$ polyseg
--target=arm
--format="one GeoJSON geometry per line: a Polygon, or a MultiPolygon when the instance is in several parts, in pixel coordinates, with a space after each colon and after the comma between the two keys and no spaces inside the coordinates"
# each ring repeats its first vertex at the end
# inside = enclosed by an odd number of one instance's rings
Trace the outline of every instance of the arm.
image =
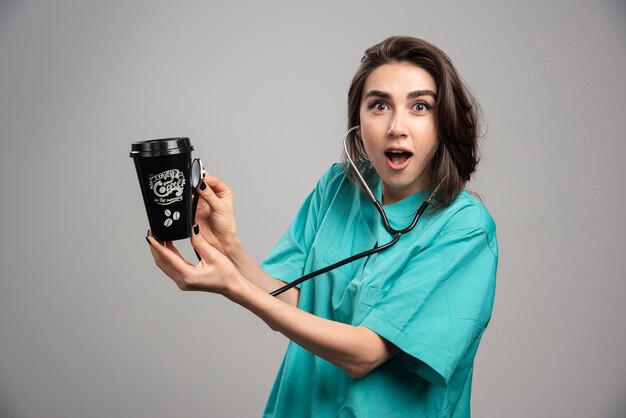
{"type": "Polygon", "coordinates": [[[360,326],[353,326],[342,323],[321,318],[284,303],[253,286],[242,283],[244,285],[234,286],[227,296],[237,303],[251,311],[266,323],[274,330],[281,333],[297,344],[345,371],[349,376],[355,379],[362,377],[386,361],[398,351],[396,347],[367,328],[360,326]]]}
{"type": "Polygon", "coordinates": [[[204,240],[200,233],[194,233],[191,240],[194,248],[203,259],[196,267],[185,261],[170,243],[161,244],[152,237],[148,238],[152,253],[158,266],[170,277],[174,280],[180,289],[206,291],[221,294],[249,310],[259,317],[273,329],[280,332],[299,345],[342,369],[353,378],[362,377],[394,355],[398,349],[369,329],[361,326],[357,327],[317,317],[269,295],[257,285],[246,279],[230,260],[204,240]]]}

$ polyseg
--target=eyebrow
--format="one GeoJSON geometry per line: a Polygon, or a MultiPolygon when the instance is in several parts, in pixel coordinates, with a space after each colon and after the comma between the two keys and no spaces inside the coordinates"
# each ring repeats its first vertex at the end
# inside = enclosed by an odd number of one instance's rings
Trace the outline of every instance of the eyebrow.
{"type": "MultiPolygon", "coordinates": [[[[436,100],[437,98],[436,93],[431,90],[425,89],[421,90],[411,91],[407,96],[407,99],[413,99],[422,96],[430,96],[436,100]]],[[[392,98],[390,94],[386,92],[378,90],[371,90],[366,94],[365,98],[374,97],[379,97],[385,99],[390,99],[392,98]]]]}

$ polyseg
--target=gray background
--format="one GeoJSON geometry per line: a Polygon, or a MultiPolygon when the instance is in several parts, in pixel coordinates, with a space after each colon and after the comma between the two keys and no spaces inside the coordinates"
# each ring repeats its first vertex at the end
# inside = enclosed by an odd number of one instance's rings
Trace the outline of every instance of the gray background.
{"type": "Polygon", "coordinates": [[[2,1],[0,5],[0,245],[0,416],[4,418],[143,417],[259,417],[287,342],[246,311],[216,295],[181,293],[153,264],[144,237],[147,224],[129,151],[132,140],[188,135],[211,172],[223,177],[235,191],[240,234],[259,262],[277,240],[322,172],[339,157],[345,122],[347,87],[365,48],[392,34],[411,34],[433,41],[450,55],[484,107],[486,132],[480,169],[471,187],[479,193],[496,220],[501,254],[494,316],[477,355],[472,408],[476,417],[626,417],[625,245],[623,160],[626,150],[623,113],[626,108],[626,7],[623,1],[433,2],[408,1],[224,2],[188,1],[2,1]]]}

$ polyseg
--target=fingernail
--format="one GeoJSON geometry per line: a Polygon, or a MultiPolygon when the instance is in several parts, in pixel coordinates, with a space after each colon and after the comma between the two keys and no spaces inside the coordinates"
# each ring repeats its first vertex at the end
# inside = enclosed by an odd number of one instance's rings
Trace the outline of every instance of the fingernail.
{"type": "Polygon", "coordinates": [[[200,187],[200,190],[204,191],[206,188],[207,187],[205,182],[203,180],[200,184],[199,189],[200,187]]]}
{"type": "Polygon", "coordinates": [[[200,230],[200,228],[198,224],[195,224],[193,227],[194,234],[197,235],[199,234],[200,230]]]}
{"type": "Polygon", "coordinates": [[[149,245],[152,246],[152,245],[150,241],[147,236],[145,238],[149,245]]]}

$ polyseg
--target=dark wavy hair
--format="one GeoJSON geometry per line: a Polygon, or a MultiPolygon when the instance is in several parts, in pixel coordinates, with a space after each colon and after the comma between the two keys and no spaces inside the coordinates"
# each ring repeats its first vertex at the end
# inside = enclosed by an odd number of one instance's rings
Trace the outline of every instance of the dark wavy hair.
{"type": "MultiPolygon", "coordinates": [[[[426,187],[432,189],[439,185],[435,199],[437,208],[448,206],[460,193],[476,168],[478,161],[478,145],[480,110],[478,103],[464,84],[448,56],[438,48],[430,43],[415,37],[393,36],[367,49],[349,88],[348,97],[348,128],[360,125],[360,108],[365,81],[375,69],[385,64],[405,62],[413,64],[427,71],[433,78],[437,87],[437,96],[434,110],[438,141],[438,145],[428,168],[426,187]]],[[[362,173],[369,177],[374,173],[358,133],[353,130],[348,142],[348,151],[362,173]]],[[[344,169],[348,177],[355,183],[356,177],[346,162],[346,157],[344,152],[344,169]]]]}

